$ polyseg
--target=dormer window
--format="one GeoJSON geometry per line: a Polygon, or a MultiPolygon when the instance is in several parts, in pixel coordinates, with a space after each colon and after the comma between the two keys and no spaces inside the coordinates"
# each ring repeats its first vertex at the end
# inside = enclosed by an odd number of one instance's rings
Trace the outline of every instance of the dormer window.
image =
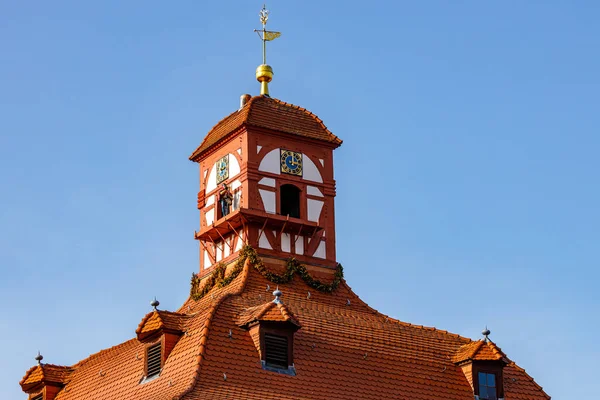
{"type": "Polygon", "coordinates": [[[43,393],[41,393],[37,395],[36,396],[31,398],[31,400],[43,400],[43,393]]]}
{"type": "Polygon", "coordinates": [[[453,359],[454,363],[462,368],[465,375],[473,390],[474,395],[480,400],[500,400],[504,398],[503,375],[503,369],[509,362],[503,352],[492,342],[488,338],[489,332],[486,328],[484,332],[485,340],[471,342],[464,345],[459,348],[453,359]]]}
{"type": "Polygon", "coordinates": [[[295,218],[300,218],[300,189],[294,185],[290,184],[286,184],[281,186],[280,191],[280,211],[281,215],[288,216],[295,218]]]}
{"type": "Polygon", "coordinates": [[[494,373],[480,372],[478,373],[479,395],[479,400],[497,400],[496,376],[494,373]]]}
{"type": "MultiPolygon", "coordinates": [[[[156,378],[161,374],[163,366],[183,333],[183,326],[187,317],[183,314],[160,310],[156,309],[145,316],[136,331],[137,339],[145,345],[145,355],[143,367],[143,373],[140,383],[144,383],[156,378]]],[[[159,302],[155,300],[151,303],[155,307],[159,306],[159,302]]]]}
{"type": "Polygon", "coordinates": [[[293,314],[280,300],[281,292],[278,288],[274,293],[276,300],[243,310],[238,319],[239,326],[248,331],[256,347],[264,370],[295,376],[296,374],[293,357],[293,344],[295,332],[301,328],[300,324],[293,314]]]}
{"type": "Polygon", "coordinates": [[[162,366],[162,346],[161,342],[159,342],[146,348],[146,369],[145,380],[149,380],[156,377],[160,374],[162,366]]]}

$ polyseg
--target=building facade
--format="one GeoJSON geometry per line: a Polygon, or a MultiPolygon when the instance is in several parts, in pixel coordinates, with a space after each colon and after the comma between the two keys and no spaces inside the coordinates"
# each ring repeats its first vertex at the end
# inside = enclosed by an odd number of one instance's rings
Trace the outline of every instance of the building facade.
{"type": "MultiPolygon", "coordinates": [[[[95,354],[69,367],[43,363],[41,355],[20,383],[29,400],[67,400],[268,399],[350,399],[539,400],[551,398],[487,336],[476,341],[438,329],[414,325],[391,318],[368,306],[354,293],[343,278],[343,270],[336,257],[334,151],[342,142],[309,110],[269,97],[268,86],[273,71],[265,62],[256,72],[261,85],[261,96],[243,95],[238,108],[212,128],[190,158],[199,168],[200,185],[198,195],[199,227],[195,235],[199,249],[199,272],[192,277],[189,299],[176,311],[161,310],[159,302],[153,302],[154,309],[142,318],[131,340],[95,354]]],[[[278,35],[263,28],[263,43],[278,35]]]]}

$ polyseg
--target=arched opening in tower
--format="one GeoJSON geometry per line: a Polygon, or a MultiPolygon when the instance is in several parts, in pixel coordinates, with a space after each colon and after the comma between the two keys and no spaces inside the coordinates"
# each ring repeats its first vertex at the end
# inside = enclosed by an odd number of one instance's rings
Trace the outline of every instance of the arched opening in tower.
{"type": "Polygon", "coordinates": [[[280,211],[281,215],[288,215],[295,218],[300,218],[300,189],[294,185],[290,184],[285,184],[280,187],[280,211]]]}

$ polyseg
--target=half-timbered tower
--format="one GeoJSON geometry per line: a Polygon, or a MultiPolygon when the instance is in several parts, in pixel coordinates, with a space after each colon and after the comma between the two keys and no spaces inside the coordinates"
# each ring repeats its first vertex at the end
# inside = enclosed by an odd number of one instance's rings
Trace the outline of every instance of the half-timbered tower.
{"type": "Polygon", "coordinates": [[[198,196],[198,207],[200,211],[200,229],[195,235],[200,244],[200,275],[208,273],[215,264],[235,259],[243,246],[247,244],[257,249],[261,255],[282,259],[292,257],[310,264],[333,268],[336,264],[334,207],[335,189],[333,162],[333,150],[341,144],[341,140],[330,132],[319,118],[307,110],[264,95],[252,97],[243,94],[239,108],[212,128],[202,143],[189,159],[198,162],[200,175],[200,190],[198,196]],[[223,199],[225,191],[229,191],[229,199],[223,199]]]}

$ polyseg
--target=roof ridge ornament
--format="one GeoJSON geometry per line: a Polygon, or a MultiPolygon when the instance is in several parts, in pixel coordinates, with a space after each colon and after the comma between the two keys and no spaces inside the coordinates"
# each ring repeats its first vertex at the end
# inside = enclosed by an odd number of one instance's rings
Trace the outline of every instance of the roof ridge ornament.
{"type": "Polygon", "coordinates": [[[259,65],[256,71],[256,78],[261,84],[261,95],[269,96],[268,83],[273,79],[273,70],[271,66],[267,65],[266,60],[266,42],[271,41],[281,36],[281,32],[271,31],[266,31],[266,25],[269,17],[270,11],[266,9],[266,5],[263,6],[259,13],[260,21],[263,27],[262,30],[253,30],[257,33],[263,44],[262,49],[263,56],[261,65],[259,65]]]}
{"type": "Polygon", "coordinates": [[[490,342],[489,336],[491,333],[491,332],[486,325],[485,329],[482,332],[483,337],[484,335],[484,342],[488,343],[489,342],[490,342]]]}
{"type": "Polygon", "coordinates": [[[156,298],[155,296],[154,299],[150,304],[154,309],[156,311],[157,311],[157,307],[161,304],[160,303],[156,298]]]}
{"type": "Polygon", "coordinates": [[[42,361],[44,357],[41,355],[39,349],[37,355],[35,358],[36,362],[37,360],[37,365],[40,366],[41,366],[41,361],[42,361]]]}
{"type": "Polygon", "coordinates": [[[275,296],[275,300],[274,298],[273,303],[278,304],[283,304],[283,303],[280,298],[282,296],[282,292],[279,288],[278,285],[276,289],[273,293],[273,295],[275,296]]]}

